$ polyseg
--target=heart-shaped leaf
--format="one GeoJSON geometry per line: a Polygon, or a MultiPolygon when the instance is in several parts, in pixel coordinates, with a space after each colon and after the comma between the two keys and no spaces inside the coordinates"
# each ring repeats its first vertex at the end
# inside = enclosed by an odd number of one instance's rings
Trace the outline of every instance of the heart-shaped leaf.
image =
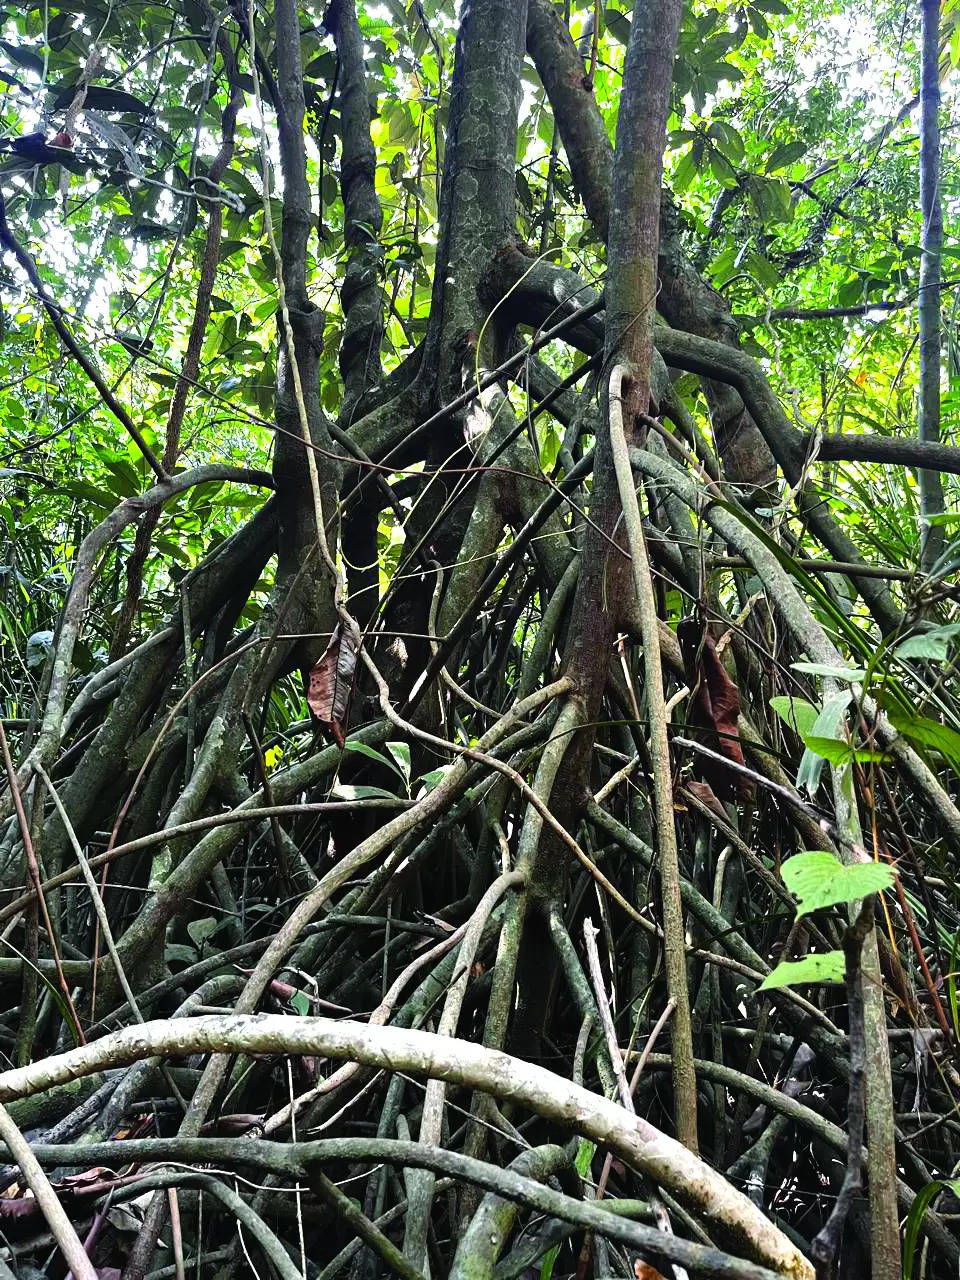
{"type": "Polygon", "coordinates": [[[796,855],[783,863],[781,874],[785,885],[798,898],[797,915],[801,917],[829,906],[856,902],[870,895],[890,887],[894,879],[894,869],[884,864],[870,862],[843,864],[831,853],[824,851],[808,851],[796,855]]]}

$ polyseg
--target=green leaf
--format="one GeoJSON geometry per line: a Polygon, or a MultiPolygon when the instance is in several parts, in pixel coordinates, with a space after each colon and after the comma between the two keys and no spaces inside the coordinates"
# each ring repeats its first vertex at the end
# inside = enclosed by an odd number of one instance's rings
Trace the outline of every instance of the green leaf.
{"type": "Polygon", "coordinates": [[[896,656],[903,659],[914,658],[945,662],[949,656],[950,643],[960,634],[960,624],[950,624],[951,625],[938,626],[912,636],[897,645],[894,651],[896,656]]]}
{"type": "Polygon", "coordinates": [[[736,129],[726,121],[718,120],[712,123],[708,131],[708,135],[727,161],[734,166],[741,164],[745,156],[745,145],[742,138],[736,129]]]}
{"type": "Polygon", "coordinates": [[[739,67],[725,60],[719,60],[715,62],[705,63],[700,68],[702,77],[713,81],[716,86],[727,80],[734,82],[738,82],[744,79],[744,74],[739,67]]]}
{"type": "Polygon", "coordinates": [[[168,963],[172,960],[188,965],[195,963],[197,956],[196,950],[184,943],[169,942],[165,944],[164,953],[165,959],[168,963]]]}
{"type": "Polygon", "coordinates": [[[398,766],[405,782],[409,785],[411,768],[411,761],[410,748],[407,743],[399,741],[392,741],[385,744],[398,766]]]}
{"type": "Polygon", "coordinates": [[[589,1176],[593,1158],[596,1151],[596,1144],[586,1139],[580,1138],[577,1154],[575,1158],[575,1168],[581,1179],[585,1179],[589,1176]]]}
{"type": "Polygon", "coordinates": [[[864,297],[864,280],[858,275],[844,282],[838,289],[836,295],[837,304],[841,306],[854,306],[860,304],[864,297]]]}
{"type": "Polygon", "coordinates": [[[757,9],[751,6],[747,11],[748,20],[752,31],[761,39],[765,39],[769,37],[770,31],[769,26],[761,12],[757,9]]]}
{"type": "Polygon", "coordinates": [[[926,1184],[916,1195],[911,1205],[905,1224],[903,1242],[903,1280],[912,1280],[917,1245],[923,1218],[934,1198],[943,1190],[949,1189],[956,1195],[960,1196],[960,1179],[938,1180],[926,1184]]]}
{"type": "Polygon", "coordinates": [[[212,917],[206,917],[188,922],[186,927],[188,934],[198,950],[202,950],[204,944],[217,929],[218,921],[212,917]]]}
{"type": "Polygon", "coordinates": [[[817,755],[833,764],[847,764],[853,761],[864,763],[885,761],[889,758],[884,752],[874,749],[855,747],[845,740],[814,735],[807,735],[803,738],[806,747],[817,755]]]}
{"type": "Polygon", "coordinates": [[[797,961],[781,961],[759,985],[758,990],[767,990],[803,984],[844,982],[845,973],[845,959],[842,951],[837,950],[821,954],[810,954],[797,961]]]}
{"type": "Polygon", "coordinates": [[[332,791],[333,796],[340,799],[349,800],[375,798],[400,799],[396,795],[380,787],[364,785],[350,785],[337,782],[332,791]]]}
{"type": "Polygon", "coordinates": [[[845,865],[831,853],[823,851],[808,851],[796,855],[782,863],[781,874],[785,885],[798,898],[797,913],[798,918],[829,906],[852,903],[890,887],[894,880],[894,870],[886,864],[868,862],[845,865]]]}
{"type": "Polygon", "coordinates": [[[432,790],[440,783],[450,770],[451,766],[448,765],[439,767],[424,774],[417,780],[422,786],[424,794],[432,790]]]}
{"type": "Polygon", "coordinates": [[[39,49],[15,44],[5,40],[0,40],[0,47],[11,59],[16,64],[37,73],[42,73],[44,69],[44,59],[39,49]]]}
{"type": "Polygon", "coordinates": [[[707,266],[706,271],[714,280],[716,287],[720,287],[736,272],[738,252],[736,246],[731,245],[722,250],[712,262],[707,266]]]}
{"type": "Polygon", "coordinates": [[[960,762],[960,733],[936,720],[898,708],[891,708],[888,712],[888,718],[895,729],[903,736],[916,745],[936,751],[950,760],[960,762]]]}
{"type": "Polygon", "coordinates": [[[797,162],[806,154],[807,146],[804,142],[796,140],[791,142],[778,145],[771,154],[767,161],[766,172],[771,173],[790,166],[797,162]]]}
{"type": "MultiPolygon", "coordinates": [[[[131,113],[146,117],[150,115],[151,110],[149,105],[141,99],[125,91],[103,86],[91,85],[87,88],[84,103],[85,108],[123,113],[131,113]]],[[[50,87],[50,92],[57,95],[53,104],[53,111],[66,110],[74,99],[78,85],[78,81],[63,82],[50,87]]]]}
{"type": "Polygon", "coordinates": [[[63,993],[58,985],[54,984],[38,966],[7,939],[3,937],[2,941],[28,966],[35,972],[60,1012],[63,1021],[70,1031],[75,1047],[81,1043],[75,1021],[63,993]]]}
{"type": "Polygon", "coordinates": [[[541,1265],[540,1274],[540,1280],[552,1280],[555,1263],[560,1251],[561,1245],[555,1245],[544,1255],[544,1259],[541,1265]]]}
{"type": "MultiPolygon", "coordinates": [[[[852,691],[848,688],[831,695],[827,699],[814,724],[811,736],[823,738],[839,738],[847,707],[852,697],[852,691]]],[[[796,780],[797,790],[807,789],[808,794],[814,795],[818,787],[822,771],[824,757],[807,748],[802,757],[796,780]]]]}
{"type": "Polygon", "coordinates": [[[793,215],[793,206],[789,187],[780,179],[753,174],[747,181],[748,192],[759,216],[765,224],[773,224],[789,222],[793,215]]]}
{"type": "Polygon", "coordinates": [[[795,662],[791,664],[792,669],[826,678],[854,683],[861,683],[866,677],[867,673],[864,668],[839,666],[806,662],[795,662]]]}
{"type": "Polygon", "coordinates": [[[770,706],[782,720],[804,739],[812,733],[819,714],[816,708],[809,702],[799,697],[781,696],[770,699],[770,706]]]}
{"type": "Polygon", "coordinates": [[[710,168],[715,179],[723,186],[727,188],[735,188],[738,184],[738,178],[736,170],[727,158],[719,151],[715,149],[710,153],[710,168]]]}
{"type": "Polygon", "coordinates": [[[606,28],[615,39],[624,45],[628,44],[632,22],[625,12],[608,6],[604,11],[604,17],[606,28]]]}
{"type": "Polygon", "coordinates": [[[672,185],[675,192],[679,194],[685,191],[693,181],[697,174],[699,167],[698,159],[692,147],[681,159],[674,170],[673,181],[672,185]]]}
{"type": "Polygon", "coordinates": [[[388,768],[399,777],[406,778],[398,767],[395,761],[367,744],[357,741],[347,741],[344,746],[345,751],[358,753],[376,761],[388,768]]]}
{"type": "Polygon", "coordinates": [[[781,283],[781,277],[772,264],[760,254],[752,250],[743,256],[742,264],[761,285],[772,289],[781,283]]]}

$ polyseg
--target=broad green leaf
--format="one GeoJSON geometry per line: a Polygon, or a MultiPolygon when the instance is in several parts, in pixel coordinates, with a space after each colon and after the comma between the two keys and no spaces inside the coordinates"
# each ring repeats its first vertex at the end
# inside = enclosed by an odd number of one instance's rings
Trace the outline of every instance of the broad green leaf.
{"type": "Polygon", "coordinates": [[[672,187],[677,193],[681,193],[688,188],[696,176],[699,166],[698,158],[692,148],[681,158],[674,171],[672,187]]]}
{"type": "Polygon", "coordinates": [[[770,706],[782,720],[803,738],[813,733],[819,712],[811,703],[799,697],[779,696],[770,699],[770,706]]]}
{"type": "Polygon", "coordinates": [[[218,921],[211,917],[205,917],[200,919],[188,922],[187,927],[187,932],[193,942],[198,949],[202,949],[204,944],[218,928],[218,921]]]}
{"type": "Polygon", "coordinates": [[[836,950],[821,954],[810,954],[797,961],[781,961],[761,983],[757,990],[767,990],[804,984],[835,983],[843,982],[845,975],[845,961],[843,951],[836,950]]]}
{"type": "Polygon", "coordinates": [[[747,187],[753,204],[762,221],[769,226],[790,221],[793,213],[790,189],[780,179],[752,174],[748,180],[747,187]]]}
{"type": "Polygon", "coordinates": [[[860,304],[863,300],[865,291],[863,278],[858,275],[847,280],[838,287],[836,295],[837,304],[841,306],[852,306],[860,304]]]}
{"type": "Polygon", "coordinates": [[[960,623],[950,625],[938,626],[912,636],[897,645],[894,651],[897,657],[906,659],[913,658],[944,662],[949,658],[950,644],[960,633],[960,623]]]}
{"type": "Polygon", "coordinates": [[[432,790],[439,784],[449,771],[450,765],[439,767],[422,775],[418,780],[422,788],[422,795],[432,790]]]}
{"type": "Polygon", "coordinates": [[[895,879],[893,869],[885,864],[869,862],[845,865],[831,853],[824,851],[807,851],[788,859],[782,864],[781,873],[785,885],[798,899],[797,912],[798,918],[829,906],[854,903],[872,894],[890,887],[895,879]]]}
{"type": "Polygon", "coordinates": [[[752,31],[761,39],[768,39],[770,32],[770,28],[763,15],[759,10],[751,6],[747,10],[747,16],[752,31]]]}
{"type": "Polygon", "coordinates": [[[863,668],[798,661],[791,664],[792,669],[825,678],[854,683],[861,683],[866,677],[867,671],[863,668]]]}
{"type": "Polygon", "coordinates": [[[766,172],[771,173],[794,164],[806,154],[807,144],[801,141],[793,141],[776,147],[768,159],[766,166],[766,172]]]}
{"type": "Polygon", "coordinates": [[[949,727],[931,718],[897,708],[891,708],[888,712],[888,718],[895,729],[904,737],[916,745],[936,751],[951,761],[960,762],[960,733],[949,727]]]}
{"type": "Polygon", "coordinates": [[[707,266],[707,274],[713,277],[718,287],[733,275],[736,270],[737,251],[734,246],[728,246],[707,266]]]}
{"type": "Polygon", "coordinates": [[[13,62],[36,73],[42,73],[44,66],[44,58],[41,50],[4,40],[0,40],[0,47],[10,58],[13,62]]]}
{"type": "Polygon", "coordinates": [[[734,166],[741,164],[745,156],[745,146],[742,138],[736,129],[727,121],[717,120],[711,124],[708,135],[727,161],[734,166]]]}
{"type": "Polygon", "coordinates": [[[743,258],[743,267],[762,285],[768,288],[773,288],[781,283],[781,278],[778,272],[768,260],[760,254],[754,251],[749,251],[743,258]]]}
{"type": "Polygon", "coordinates": [[[398,796],[380,787],[367,785],[357,785],[345,784],[338,782],[333,788],[331,794],[338,799],[351,800],[377,798],[399,800],[398,796]]]}
{"type": "Polygon", "coordinates": [[[808,734],[804,739],[805,746],[815,754],[833,764],[841,765],[850,763],[854,761],[863,763],[884,761],[889,758],[883,751],[867,748],[855,747],[844,739],[828,738],[808,734]]]}
{"type": "MultiPolygon", "coordinates": [[[[406,778],[394,760],[363,742],[351,740],[345,743],[344,751],[361,754],[385,766],[399,777],[406,778]]],[[[387,744],[388,747],[396,744],[387,744]]]]}
{"type": "Polygon", "coordinates": [[[604,11],[604,17],[606,28],[614,38],[624,45],[628,44],[631,27],[631,20],[625,12],[612,7],[607,7],[604,11]]]}
{"type": "Polygon", "coordinates": [[[735,168],[727,158],[715,148],[710,155],[710,168],[715,179],[723,186],[729,188],[735,188],[738,184],[738,176],[735,168]]]}

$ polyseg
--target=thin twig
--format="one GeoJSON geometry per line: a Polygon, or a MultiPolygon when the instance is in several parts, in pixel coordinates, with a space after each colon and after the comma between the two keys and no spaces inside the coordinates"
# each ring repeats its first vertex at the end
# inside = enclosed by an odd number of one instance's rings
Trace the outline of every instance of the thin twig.
{"type": "Polygon", "coordinates": [[[58,1197],[24,1137],[4,1106],[0,1103],[0,1136],[23,1173],[24,1179],[33,1194],[66,1261],[76,1280],[98,1280],[98,1275],[83,1246],[58,1197]]]}
{"type": "Polygon", "coordinates": [[[43,917],[62,993],[74,1024],[74,1030],[80,1042],[84,1043],[84,1035],[65,976],[56,937],[43,891],[39,866],[30,831],[30,826],[23,803],[5,732],[0,723],[0,748],[19,824],[29,874],[43,917]]]}
{"type": "Polygon", "coordinates": [[[850,1072],[848,1102],[848,1138],[846,1166],[840,1192],[827,1221],[812,1242],[811,1252],[816,1264],[818,1280],[831,1280],[835,1275],[838,1254],[845,1224],[853,1203],[862,1186],[866,1102],[865,1097],[865,1062],[866,1058],[865,1017],[862,984],[861,960],[864,941],[872,926],[876,894],[864,900],[856,920],[848,929],[844,938],[845,978],[848,1007],[848,1035],[850,1051],[850,1072]]]}

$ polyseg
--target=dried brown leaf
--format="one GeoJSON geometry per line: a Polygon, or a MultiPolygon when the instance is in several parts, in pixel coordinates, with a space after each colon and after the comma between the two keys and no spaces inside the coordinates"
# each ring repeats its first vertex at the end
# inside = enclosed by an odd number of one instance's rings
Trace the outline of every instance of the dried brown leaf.
{"type": "Polygon", "coordinates": [[[634,1274],[637,1280],[665,1280],[661,1273],[648,1263],[637,1259],[634,1264],[634,1274]]]}
{"type": "Polygon", "coordinates": [[[31,1196],[6,1197],[0,1198],[0,1219],[15,1219],[30,1216],[39,1212],[39,1207],[35,1199],[31,1196]]]}
{"type": "MultiPolygon", "coordinates": [[[[740,743],[738,722],[740,710],[739,693],[736,685],[727,672],[718,654],[713,636],[693,619],[685,619],[678,626],[677,635],[683,657],[686,680],[691,692],[690,724],[710,731],[710,746],[733,763],[743,765],[745,761],[740,743]]],[[[714,762],[700,760],[697,767],[719,800],[750,799],[752,785],[741,775],[736,775],[714,762]]]]}
{"type": "Polygon", "coordinates": [[[344,746],[344,724],[356,667],[358,646],[355,636],[338,624],[323,655],[311,671],[307,681],[307,701],[314,718],[328,728],[339,746],[344,746]]]}
{"type": "Polygon", "coordinates": [[[689,794],[706,806],[724,822],[727,823],[727,816],[721,803],[708,783],[694,780],[690,780],[685,785],[685,789],[689,794]]]}

